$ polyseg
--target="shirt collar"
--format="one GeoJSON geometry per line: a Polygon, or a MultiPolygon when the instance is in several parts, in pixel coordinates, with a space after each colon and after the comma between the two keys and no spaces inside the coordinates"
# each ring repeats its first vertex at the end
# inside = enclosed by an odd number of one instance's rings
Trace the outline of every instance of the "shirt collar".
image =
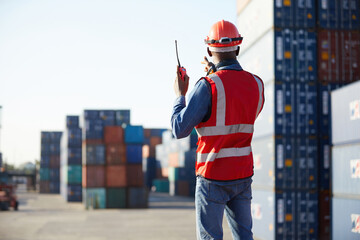
{"type": "Polygon", "coordinates": [[[227,60],[224,60],[220,62],[215,66],[217,70],[236,70],[240,71],[243,70],[239,63],[236,59],[231,59],[227,60]]]}

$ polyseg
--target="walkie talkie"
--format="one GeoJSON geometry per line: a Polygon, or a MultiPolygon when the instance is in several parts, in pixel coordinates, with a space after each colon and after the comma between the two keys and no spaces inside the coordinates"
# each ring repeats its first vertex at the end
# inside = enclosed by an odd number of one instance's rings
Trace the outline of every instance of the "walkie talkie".
{"type": "Polygon", "coordinates": [[[180,76],[183,81],[185,81],[186,69],[182,66],[181,66],[178,55],[177,40],[175,40],[176,52],[177,59],[178,63],[179,73],[180,71],[180,76]]]}

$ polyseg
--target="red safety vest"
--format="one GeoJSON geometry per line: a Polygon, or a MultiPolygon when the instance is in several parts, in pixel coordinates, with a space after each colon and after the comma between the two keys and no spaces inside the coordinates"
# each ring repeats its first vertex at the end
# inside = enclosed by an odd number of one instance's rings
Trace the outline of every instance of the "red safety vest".
{"type": "Polygon", "coordinates": [[[264,88],[262,80],[258,77],[246,71],[221,70],[206,77],[206,81],[210,84],[212,93],[212,105],[210,118],[205,122],[201,123],[195,127],[199,137],[198,142],[196,168],[196,174],[201,175],[206,178],[216,180],[232,180],[250,177],[253,175],[253,158],[251,148],[251,143],[255,120],[261,111],[264,103],[264,88]]]}

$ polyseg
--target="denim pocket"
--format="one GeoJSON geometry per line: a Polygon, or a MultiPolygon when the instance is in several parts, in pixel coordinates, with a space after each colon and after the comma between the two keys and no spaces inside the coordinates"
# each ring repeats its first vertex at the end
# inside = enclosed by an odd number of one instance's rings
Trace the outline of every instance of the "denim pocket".
{"type": "Polygon", "coordinates": [[[223,188],[225,187],[209,182],[209,200],[210,200],[217,203],[225,204],[227,200],[226,192],[223,188]]]}

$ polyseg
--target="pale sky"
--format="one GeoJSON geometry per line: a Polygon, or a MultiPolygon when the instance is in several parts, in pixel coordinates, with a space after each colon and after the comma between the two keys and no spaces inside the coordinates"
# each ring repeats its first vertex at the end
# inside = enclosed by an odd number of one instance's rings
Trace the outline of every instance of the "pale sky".
{"type": "Polygon", "coordinates": [[[206,47],[203,41],[209,31],[212,24],[223,19],[236,23],[236,0],[185,0],[181,1],[165,0],[125,0],[0,0],[0,106],[2,106],[2,128],[0,132],[0,149],[6,162],[18,165],[26,161],[33,161],[40,158],[40,131],[63,131],[65,127],[65,115],[82,115],[84,109],[131,109],[131,125],[142,125],[147,128],[155,127],[170,128],[170,117],[175,96],[173,86],[177,61],[176,61],[174,41],[177,38],[181,64],[186,67],[190,80],[190,91],[197,80],[204,74],[201,62],[206,53],[206,47]]]}

